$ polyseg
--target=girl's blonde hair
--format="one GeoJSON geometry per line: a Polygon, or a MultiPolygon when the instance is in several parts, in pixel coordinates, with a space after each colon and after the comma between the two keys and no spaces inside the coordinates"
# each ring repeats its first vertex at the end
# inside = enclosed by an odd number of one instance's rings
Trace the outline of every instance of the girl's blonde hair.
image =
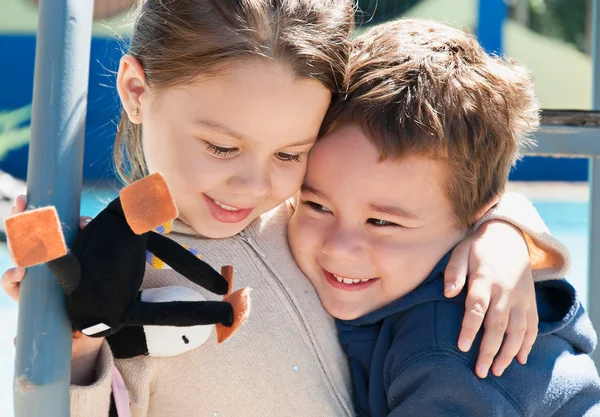
{"type": "MultiPolygon", "coordinates": [[[[342,84],[350,48],[349,40],[354,24],[354,8],[351,0],[144,0],[141,4],[131,37],[128,53],[139,61],[144,70],[147,84],[155,91],[160,91],[172,86],[188,82],[200,75],[215,75],[233,61],[243,59],[273,59],[290,67],[297,77],[310,77],[318,81],[335,93],[342,84]]],[[[146,176],[148,171],[144,158],[141,138],[142,126],[131,123],[123,110],[118,127],[114,149],[114,157],[117,173],[126,184],[146,176]]]]}

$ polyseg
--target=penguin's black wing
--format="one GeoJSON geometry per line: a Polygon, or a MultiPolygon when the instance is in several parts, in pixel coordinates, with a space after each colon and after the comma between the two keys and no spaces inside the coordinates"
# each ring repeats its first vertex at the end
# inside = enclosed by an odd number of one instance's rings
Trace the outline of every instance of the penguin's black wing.
{"type": "Polygon", "coordinates": [[[218,295],[224,295],[227,293],[229,284],[225,278],[205,262],[199,259],[193,254],[173,240],[158,233],[154,232],[148,232],[147,249],[149,251],[167,264],[176,271],[184,276],[191,281],[218,295]]]}

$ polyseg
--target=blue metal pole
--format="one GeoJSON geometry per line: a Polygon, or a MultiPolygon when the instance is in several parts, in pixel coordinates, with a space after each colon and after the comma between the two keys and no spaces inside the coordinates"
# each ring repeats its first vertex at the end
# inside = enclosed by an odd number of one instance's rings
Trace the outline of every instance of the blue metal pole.
{"type": "MultiPolygon", "coordinates": [[[[600,330],[600,304],[597,297],[600,293],[600,158],[591,158],[589,161],[589,173],[590,203],[589,208],[590,212],[589,243],[588,299],[587,305],[591,319],[595,326],[596,330],[600,330]]],[[[593,97],[592,110],[600,110],[600,0],[593,0],[592,13],[592,46],[593,90],[593,97]]],[[[600,370],[600,349],[596,349],[593,356],[596,365],[600,370]]]]}
{"type": "Polygon", "coordinates": [[[488,53],[501,54],[503,51],[503,26],[507,13],[507,7],[504,0],[479,0],[478,9],[478,13],[477,36],[479,41],[488,53]]]}
{"type": "MultiPolygon", "coordinates": [[[[51,205],[56,205],[68,245],[77,231],[82,177],[83,151],[93,9],[93,0],[40,0],[35,64],[31,135],[27,174],[28,202],[29,208],[51,205]]],[[[69,417],[69,396],[71,341],[71,326],[65,311],[64,294],[47,267],[44,265],[28,269],[20,291],[20,296],[14,388],[15,416],[20,417],[69,417]]]]}

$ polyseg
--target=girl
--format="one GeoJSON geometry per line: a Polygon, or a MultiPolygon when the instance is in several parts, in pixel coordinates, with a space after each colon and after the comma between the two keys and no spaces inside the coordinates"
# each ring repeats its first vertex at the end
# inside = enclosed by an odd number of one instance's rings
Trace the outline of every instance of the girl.
{"type": "MultiPolygon", "coordinates": [[[[217,346],[213,339],[193,351],[169,358],[145,357],[114,361],[106,342],[81,337],[74,341],[71,415],[107,417],[115,361],[130,393],[132,416],[353,416],[348,366],[336,338],[335,326],[321,306],[313,288],[294,263],[287,244],[286,227],[292,208],[284,202],[298,191],[304,176],[308,152],[318,137],[319,128],[336,88],[342,84],[353,22],[353,3],[339,0],[145,0],[134,26],[129,53],[121,59],[117,84],[124,111],[114,149],[118,170],[127,183],[155,171],[164,174],[181,214],[170,232],[170,237],[199,251],[215,268],[232,263],[236,268],[236,287],[253,287],[252,317],[228,344],[217,346]]],[[[465,319],[465,350],[481,324],[488,302],[496,313],[485,320],[489,327],[481,358],[489,368],[508,326],[508,336],[498,360],[506,364],[518,353],[523,362],[537,332],[529,257],[522,235],[511,226],[491,222],[455,251],[448,295],[455,295],[463,285],[467,269],[470,273],[469,315],[465,319]],[[497,249],[488,247],[489,237],[509,239],[511,265],[505,265],[506,249],[502,257],[494,258],[497,249]]],[[[154,269],[148,266],[143,288],[192,284],[170,269],[154,269]]],[[[2,283],[16,299],[22,271],[7,271],[2,283]]],[[[541,223],[528,225],[531,236],[541,244],[548,238],[541,223]]],[[[521,205],[517,211],[531,213],[532,207],[521,205]]],[[[16,211],[24,210],[24,200],[19,200],[16,211]]],[[[212,295],[194,287],[210,300],[212,295]]]]}

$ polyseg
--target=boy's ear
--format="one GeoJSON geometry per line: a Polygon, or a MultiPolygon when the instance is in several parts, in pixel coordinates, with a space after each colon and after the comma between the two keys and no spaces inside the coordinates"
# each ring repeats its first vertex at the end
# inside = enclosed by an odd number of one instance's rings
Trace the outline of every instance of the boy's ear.
{"type": "Polygon", "coordinates": [[[137,124],[141,124],[142,103],[141,96],[148,91],[148,89],[143,68],[137,59],[128,55],[121,57],[117,78],[117,88],[123,107],[127,113],[129,118],[132,123],[137,124]]]}
{"type": "Polygon", "coordinates": [[[486,213],[499,202],[501,196],[497,195],[496,195],[478,212],[476,217],[473,222],[475,222],[479,221],[485,214],[486,213]]]}

